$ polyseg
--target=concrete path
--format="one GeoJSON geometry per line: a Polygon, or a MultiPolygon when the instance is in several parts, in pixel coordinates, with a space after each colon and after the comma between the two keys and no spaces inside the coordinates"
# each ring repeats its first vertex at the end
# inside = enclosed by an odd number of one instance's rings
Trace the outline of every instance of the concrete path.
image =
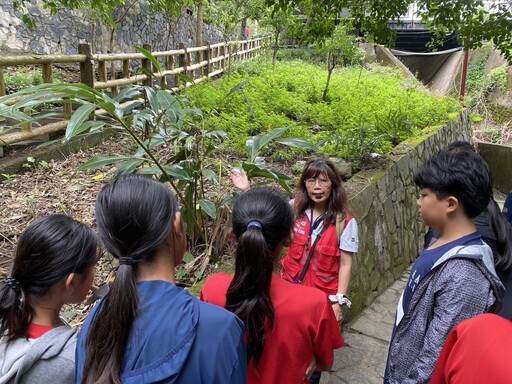
{"type": "Polygon", "coordinates": [[[357,319],[344,327],[343,334],[345,345],[342,349],[335,351],[335,359],[332,372],[322,374],[321,384],[369,384],[382,383],[387,356],[388,348],[392,332],[397,303],[407,281],[410,272],[408,269],[403,276],[378,297],[374,301],[371,306],[365,309],[357,319]]]}

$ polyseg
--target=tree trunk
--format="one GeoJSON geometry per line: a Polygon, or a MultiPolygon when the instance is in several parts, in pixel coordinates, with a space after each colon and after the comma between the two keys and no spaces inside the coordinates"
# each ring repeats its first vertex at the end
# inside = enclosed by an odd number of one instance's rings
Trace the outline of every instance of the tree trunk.
{"type": "Polygon", "coordinates": [[[278,47],[279,37],[279,33],[276,33],[275,36],[275,40],[273,50],[273,55],[272,64],[274,67],[277,60],[278,47]]]}
{"type": "Polygon", "coordinates": [[[327,65],[328,75],[327,79],[323,93],[322,99],[324,102],[327,101],[328,88],[330,83],[331,76],[335,65],[334,56],[331,49],[329,49],[327,59],[327,65]]]}
{"type": "Polygon", "coordinates": [[[203,44],[203,37],[202,39],[203,31],[203,5],[202,0],[198,0],[196,4],[197,4],[196,28],[196,36],[195,40],[196,46],[202,46],[203,44]]]}
{"type": "Polygon", "coordinates": [[[241,28],[240,33],[241,39],[243,39],[244,40],[248,38],[246,35],[245,31],[247,26],[247,18],[243,18],[241,24],[241,28]]]}
{"type": "MultiPolygon", "coordinates": [[[[114,42],[115,28],[111,28],[110,32],[109,47],[109,53],[114,53],[114,42]]],[[[111,79],[115,79],[115,65],[114,61],[110,61],[110,67],[111,75],[111,79]]]]}
{"type": "Polygon", "coordinates": [[[96,34],[97,24],[97,20],[92,20],[91,23],[91,43],[92,51],[93,53],[97,52],[96,49],[96,34]]]}

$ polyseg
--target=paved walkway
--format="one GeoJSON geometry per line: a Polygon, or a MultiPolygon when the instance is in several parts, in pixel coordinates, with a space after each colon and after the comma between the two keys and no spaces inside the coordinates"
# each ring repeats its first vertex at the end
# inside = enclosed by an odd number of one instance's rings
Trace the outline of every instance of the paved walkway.
{"type": "Polygon", "coordinates": [[[389,343],[391,336],[397,303],[406,283],[410,272],[408,269],[392,286],[374,300],[371,306],[365,309],[356,320],[344,327],[343,336],[346,344],[342,349],[335,351],[335,359],[332,373],[322,373],[321,384],[369,384],[382,383],[389,343]]]}

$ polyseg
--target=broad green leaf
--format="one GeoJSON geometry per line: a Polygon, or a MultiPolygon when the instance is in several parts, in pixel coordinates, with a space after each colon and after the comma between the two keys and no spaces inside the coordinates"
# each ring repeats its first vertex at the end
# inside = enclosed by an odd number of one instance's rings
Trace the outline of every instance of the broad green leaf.
{"type": "Polygon", "coordinates": [[[188,274],[188,271],[186,269],[182,268],[180,268],[176,273],[176,278],[179,279],[183,278],[184,277],[188,274]]]}
{"type": "Polygon", "coordinates": [[[105,124],[105,122],[95,121],[86,121],[75,131],[74,136],[81,134],[87,130],[96,131],[102,128],[105,124]]]}
{"type": "Polygon", "coordinates": [[[277,128],[273,130],[267,134],[261,136],[261,138],[259,142],[259,146],[258,151],[262,148],[264,148],[268,143],[284,134],[284,133],[290,128],[287,127],[283,128],[277,128]]]}
{"type": "MultiPolygon", "coordinates": [[[[180,167],[176,166],[163,166],[163,168],[168,175],[173,178],[178,180],[187,181],[191,181],[192,179],[186,171],[180,167]]],[[[137,173],[143,174],[160,175],[162,174],[161,170],[157,167],[145,167],[137,169],[137,173]]]]}
{"type": "Polygon", "coordinates": [[[163,90],[159,90],[157,93],[157,98],[162,109],[171,109],[169,108],[177,109],[181,109],[181,106],[179,102],[176,97],[168,92],[163,90]]]}
{"type": "Polygon", "coordinates": [[[154,111],[155,115],[160,109],[156,93],[153,89],[149,87],[145,87],[144,90],[148,100],[150,108],[154,111]]]}
{"type": "Polygon", "coordinates": [[[306,140],[297,138],[285,138],[287,139],[282,139],[278,141],[280,143],[289,146],[304,149],[315,151],[319,148],[315,145],[306,140]]]}
{"type": "Polygon", "coordinates": [[[205,137],[211,138],[212,137],[222,140],[228,137],[227,133],[225,131],[219,130],[215,130],[213,131],[209,131],[205,132],[205,137]]]}
{"type": "Polygon", "coordinates": [[[194,79],[191,77],[187,75],[181,74],[182,73],[174,75],[179,79],[185,82],[186,83],[194,83],[194,79]]]}
{"type": "Polygon", "coordinates": [[[75,111],[71,117],[66,130],[65,137],[67,139],[77,134],[75,133],[80,127],[83,122],[88,119],[91,114],[97,107],[95,104],[84,104],[75,111]]]}
{"type": "Polygon", "coordinates": [[[118,164],[117,169],[117,173],[120,174],[124,174],[131,173],[146,160],[142,159],[139,159],[135,158],[133,159],[127,160],[122,162],[118,164]]]}
{"type": "Polygon", "coordinates": [[[83,164],[78,167],[77,170],[80,171],[95,169],[103,166],[112,164],[123,161],[130,160],[132,157],[120,156],[97,156],[83,164]]]}
{"type": "Polygon", "coordinates": [[[122,102],[126,100],[132,100],[138,98],[141,94],[141,87],[137,85],[133,86],[127,87],[125,87],[120,90],[119,94],[114,97],[114,100],[118,102],[122,102]]]}
{"type": "Polygon", "coordinates": [[[208,216],[214,220],[215,220],[217,216],[217,212],[215,204],[213,202],[203,199],[202,199],[198,202],[201,208],[208,216]]]}
{"type": "Polygon", "coordinates": [[[100,102],[102,103],[98,103],[98,107],[102,109],[111,114],[115,114],[116,112],[116,106],[114,103],[110,102],[100,102]]]}
{"type": "Polygon", "coordinates": [[[214,183],[217,183],[218,181],[216,173],[209,169],[205,168],[203,168],[202,171],[203,177],[208,180],[214,183]]]}
{"type": "Polygon", "coordinates": [[[151,61],[154,67],[158,72],[162,72],[162,68],[156,57],[149,51],[139,46],[134,46],[135,50],[139,51],[141,53],[148,59],[151,61]]]}
{"type": "Polygon", "coordinates": [[[245,80],[238,84],[229,91],[225,98],[227,98],[244,87],[249,81],[250,80],[245,80]]]}

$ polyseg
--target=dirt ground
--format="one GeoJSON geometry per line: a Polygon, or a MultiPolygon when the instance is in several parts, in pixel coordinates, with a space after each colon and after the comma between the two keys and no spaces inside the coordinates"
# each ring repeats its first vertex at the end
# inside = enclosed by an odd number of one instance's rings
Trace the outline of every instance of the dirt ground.
{"type": "MultiPolygon", "coordinates": [[[[3,175],[8,178],[0,183],[0,280],[6,276],[14,253],[17,240],[20,234],[32,220],[38,217],[55,213],[67,214],[95,228],[94,207],[96,197],[101,188],[115,176],[112,170],[108,171],[108,166],[101,170],[82,172],[75,172],[76,168],[94,156],[99,155],[127,155],[129,151],[122,141],[112,138],[90,149],[69,155],[63,160],[34,163],[26,162],[29,171],[15,175],[3,175]]],[[[101,259],[96,268],[95,285],[110,281],[118,262],[106,255],[101,259]]],[[[75,305],[65,307],[64,315],[72,325],[80,325],[91,306],[75,305]]],[[[279,165],[273,164],[271,168],[286,174],[291,174],[290,166],[283,164],[279,165]]],[[[23,159],[30,155],[30,150],[19,150],[15,155],[23,159]]],[[[181,282],[185,285],[189,285],[190,281],[183,277],[181,282]]],[[[226,176],[226,188],[234,188],[229,185],[226,176]]],[[[227,254],[232,253],[232,247],[228,247],[227,254]]],[[[2,161],[0,158],[0,170],[2,161]]]]}

